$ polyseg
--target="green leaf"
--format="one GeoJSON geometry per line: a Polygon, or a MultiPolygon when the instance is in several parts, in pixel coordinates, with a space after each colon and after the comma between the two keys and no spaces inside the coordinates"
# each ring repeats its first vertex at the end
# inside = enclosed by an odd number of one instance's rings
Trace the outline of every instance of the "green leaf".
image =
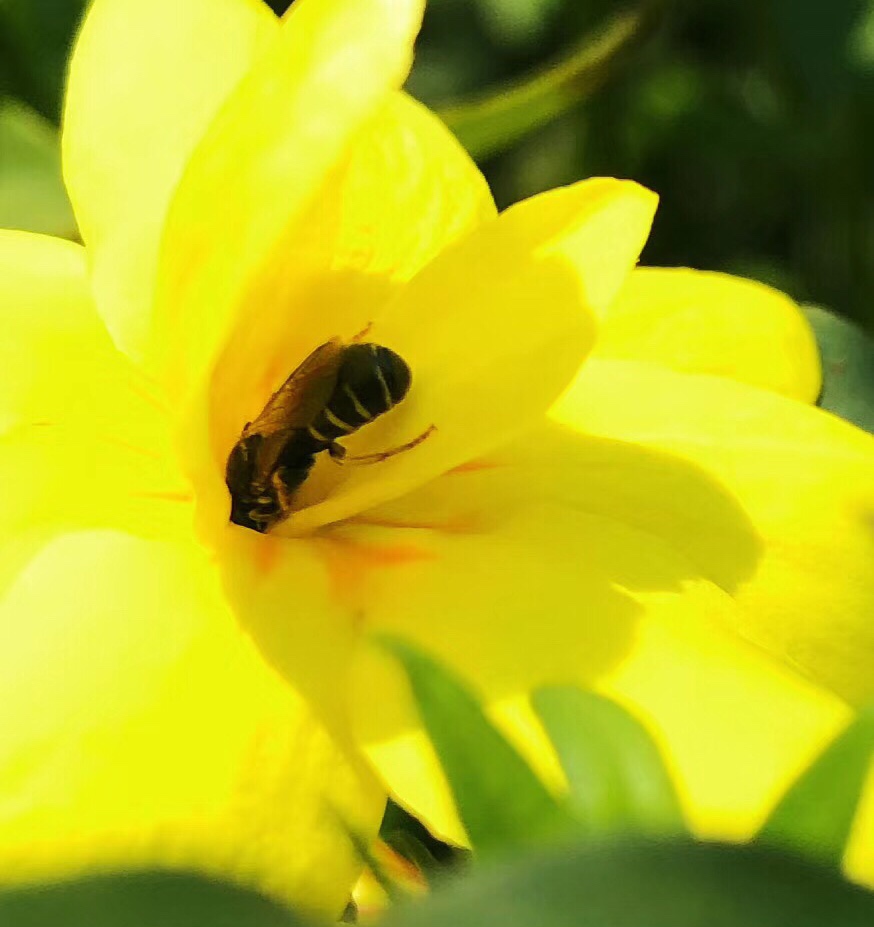
{"type": "Polygon", "coordinates": [[[83,12],[86,0],[0,0],[0,89],[6,94],[17,97],[56,123],[60,115],[62,94],[66,73],[66,66],[76,29],[83,12]]]}
{"type": "Polygon", "coordinates": [[[405,642],[395,638],[380,635],[376,640],[403,665],[423,722],[451,787],[459,813],[475,851],[484,856],[504,853],[512,849],[551,841],[579,830],[579,826],[566,809],[556,801],[518,753],[486,718],[475,697],[449,671],[405,642]]]}
{"type": "Polygon", "coordinates": [[[835,313],[814,305],[805,305],[803,310],[815,333],[822,359],[823,377],[823,389],[818,405],[869,431],[874,433],[874,342],[860,327],[835,313]]]}
{"type": "Polygon", "coordinates": [[[641,11],[619,13],[595,34],[588,35],[563,58],[542,71],[518,82],[501,86],[481,97],[443,108],[439,113],[474,158],[481,159],[496,154],[586,99],[608,78],[617,59],[643,32],[643,25],[648,18],[641,11]]]}
{"type": "Polygon", "coordinates": [[[763,848],[697,844],[686,840],[673,843],[617,844],[584,844],[540,853],[457,880],[417,904],[390,911],[380,927],[635,927],[867,927],[874,923],[874,895],[841,879],[838,873],[763,848]]]}
{"type": "Polygon", "coordinates": [[[192,875],[164,872],[149,872],[92,877],[66,882],[0,891],[0,923],[6,927],[298,927],[303,923],[286,909],[254,892],[192,875]]]}
{"type": "Polygon", "coordinates": [[[757,842],[789,849],[806,855],[817,862],[840,867],[874,749],[874,708],[861,710],[856,718],[793,783],[774,809],[756,837],[757,842]]]}
{"type": "Polygon", "coordinates": [[[59,141],[57,131],[49,122],[22,104],[7,101],[0,103],[0,227],[43,233],[63,237],[75,237],[76,225],[62,179],[59,141]]]}
{"type": "Polygon", "coordinates": [[[652,834],[682,834],[685,829],[677,795],[657,747],[641,724],[619,705],[599,695],[573,687],[551,687],[539,690],[532,698],[532,704],[556,749],[571,790],[571,807],[592,832],[635,831],[652,834]]]}

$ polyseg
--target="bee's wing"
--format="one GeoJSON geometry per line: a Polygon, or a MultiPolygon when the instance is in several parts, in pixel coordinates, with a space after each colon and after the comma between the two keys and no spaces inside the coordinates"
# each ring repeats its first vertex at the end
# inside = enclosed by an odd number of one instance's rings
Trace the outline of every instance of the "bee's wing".
{"type": "Polygon", "coordinates": [[[258,417],[244,430],[244,435],[256,433],[263,435],[265,439],[277,438],[282,439],[296,429],[307,427],[328,402],[336,382],[337,375],[345,348],[344,343],[336,337],[315,349],[290,375],[282,385],[271,397],[258,417]]]}

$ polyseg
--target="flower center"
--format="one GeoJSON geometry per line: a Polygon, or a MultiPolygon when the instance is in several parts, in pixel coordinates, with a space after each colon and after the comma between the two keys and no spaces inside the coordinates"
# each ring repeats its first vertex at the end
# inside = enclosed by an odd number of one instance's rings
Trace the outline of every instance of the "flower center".
{"type": "Polygon", "coordinates": [[[338,463],[376,463],[419,444],[434,428],[429,429],[410,442],[380,453],[351,458],[339,441],[396,406],[408,393],[412,379],[409,367],[399,355],[384,346],[355,340],[348,344],[334,338],[314,350],[269,399],[256,419],[246,425],[227,459],[225,479],[232,498],[231,522],[264,533],[286,518],[295,510],[295,496],[311,472],[318,455],[325,451],[338,463]]]}

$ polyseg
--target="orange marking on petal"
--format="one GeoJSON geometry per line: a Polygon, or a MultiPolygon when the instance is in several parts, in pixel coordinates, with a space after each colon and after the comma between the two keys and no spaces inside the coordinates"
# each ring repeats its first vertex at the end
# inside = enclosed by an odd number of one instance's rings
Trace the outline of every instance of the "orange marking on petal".
{"type": "Polygon", "coordinates": [[[399,567],[434,559],[436,555],[413,543],[393,544],[367,544],[347,538],[335,535],[318,537],[313,539],[326,567],[331,593],[339,602],[352,609],[359,609],[369,579],[375,571],[399,567]]]}
{"type": "Polygon", "coordinates": [[[473,460],[461,464],[447,471],[445,475],[459,475],[471,472],[496,469],[505,465],[497,462],[484,460],[473,460]]]}
{"type": "Polygon", "coordinates": [[[141,491],[134,494],[139,497],[153,499],[164,501],[187,503],[193,501],[194,497],[193,493],[189,491],[141,491]]]}
{"type": "Polygon", "coordinates": [[[255,566],[263,578],[267,578],[275,568],[280,558],[282,540],[268,535],[264,535],[255,541],[255,566]]]}

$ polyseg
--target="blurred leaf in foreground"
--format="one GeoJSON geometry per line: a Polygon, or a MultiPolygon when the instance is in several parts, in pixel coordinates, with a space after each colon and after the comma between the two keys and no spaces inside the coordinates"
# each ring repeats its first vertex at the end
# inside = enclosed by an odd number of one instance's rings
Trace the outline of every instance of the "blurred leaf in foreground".
{"type": "Polygon", "coordinates": [[[618,14],[596,34],[588,35],[563,58],[540,72],[519,81],[501,86],[478,98],[448,106],[440,111],[440,115],[462,142],[473,157],[480,159],[498,153],[531,132],[567,111],[592,94],[608,77],[621,52],[625,51],[643,32],[649,17],[640,10],[618,14]]]}
{"type": "Polygon", "coordinates": [[[0,892],[0,922],[6,927],[297,927],[303,923],[286,909],[253,892],[192,875],[154,872],[92,877],[75,881],[0,892]]]}
{"type": "Polygon", "coordinates": [[[556,801],[523,759],[488,720],[474,696],[443,667],[405,642],[392,637],[380,636],[377,641],[401,663],[406,673],[422,720],[449,782],[462,821],[475,851],[482,855],[505,853],[515,848],[541,844],[580,830],[579,825],[566,809],[556,801]]]}
{"type": "Polygon", "coordinates": [[[645,729],[626,711],[617,704],[597,694],[573,687],[548,687],[535,692],[532,703],[557,752],[569,784],[571,807],[592,832],[610,832],[632,830],[652,834],[679,834],[686,831],[676,792],[656,746],[645,729]]]}
{"type": "Polygon", "coordinates": [[[420,820],[389,798],[380,830],[380,839],[403,857],[415,865],[426,876],[439,873],[447,868],[465,864],[470,854],[467,850],[446,843],[436,838],[420,820]]]}
{"type": "Polygon", "coordinates": [[[383,922],[383,927],[624,927],[820,927],[868,927],[874,920],[874,895],[842,880],[838,873],[756,847],[705,845],[683,840],[675,843],[587,844],[545,852],[460,879],[416,905],[394,910],[383,922]]]}
{"type": "Polygon", "coordinates": [[[760,843],[791,849],[804,854],[821,863],[840,867],[869,768],[874,747],[874,709],[864,709],[800,776],[781,799],[758,834],[757,839],[760,843]]]}
{"type": "Polygon", "coordinates": [[[859,326],[835,313],[814,305],[803,306],[807,318],[814,330],[822,359],[823,387],[819,405],[870,432],[874,432],[874,342],[859,326]]]}
{"type": "Polygon", "coordinates": [[[19,103],[7,101],[0,103],[0,227],[48,234],[59,237],[75,237],[76,227],[71,207],[62,181],[60,152],[58,134],[54,126],[34,111],[19,103]]]}

